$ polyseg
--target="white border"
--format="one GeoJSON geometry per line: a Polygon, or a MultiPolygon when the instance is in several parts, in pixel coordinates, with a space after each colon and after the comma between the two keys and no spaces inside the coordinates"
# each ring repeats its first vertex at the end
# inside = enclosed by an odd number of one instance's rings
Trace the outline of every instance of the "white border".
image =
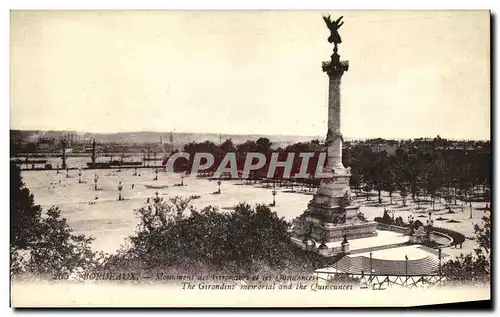
{"type": "MultiPolygon", "coordinates": [[[[376,1],[364,0],[354,0],[341,2],[335,1],[301,1],[297,0],[277,1],[263,0],[241,1],[213,1],[193,0],[175,1],[127,0],[105,1],[101,0],[73,1],[61,0],[55,1],[17,0],[2,1],[1,22],[2,63],[3,67],[1,93],[3,105],[0,109],[1,113],[2,133],[0,149],[6,162],[9,149],[8,130],[10,125],[9,108],[9,10],[14,9],[34,10],[38,9],[79,10],[96,10],[100,9],[131,10],[174,9],[187,10],[274,10],[362,10],[409,10],[427,10],[450,9],[458,10],[473,9],[490,9],[494,12],[498,12],[499,0],[478,0],[470,1],[464,0],[442,1],[431,0],[407,1],[398,1],[380,0],[376,1]]],[[[9,283],[8,276],[8,227],[9,193],[9,171],[6,163],[0,165],[0,177],[4,181],[2,190],[0,191],[4,208],[0,212],[4,226],[2,238],[2,256],[0,275],[2,280],[3,307],[2,316],[12,315],[13,311],[7,308],[7,300],[9,283]]],[[[327,314],[345,314],[348,312],[332,311],[323,311],[327,314]]],[[[93,316],[104,316],[103,312],[92,311],[93,316]]],[[[52,316],[53,312],[40,312],[41,315],[52,316]]],[[[493,89],[498,92],[498,81],[493,89]]],[[[498,41],[498,33],[496,32],[494,41],[498,41]]],[[[498,111],[495,111],[495,119],[498,120],[498,111]]],[[[497,197],[496,189],[494,195],[495,202],[497,197]]],[[[496,226],[499,217],[495,216],[496,226]]],[[[80,311],[73,314],[83,314],[80,311]]],[[[491,70],[496,73],[497,68],[491,70]]],[[[272,311],[273,315],[279,312],[272,311]]],[[[169,314],[175,313],[170,310],[169,314]]],[[[492,128],[496,130],[496,125],[492,128]]]]}

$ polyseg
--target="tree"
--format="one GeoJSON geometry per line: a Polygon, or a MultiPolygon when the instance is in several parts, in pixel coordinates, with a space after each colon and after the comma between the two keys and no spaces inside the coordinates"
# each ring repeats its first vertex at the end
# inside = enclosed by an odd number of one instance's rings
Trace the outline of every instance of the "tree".
{"type": "Polygon", "coordinates": [[[475,236],[474,240],[478,243],[478,248],[474,249],[474,254],[470,253],[466,255],[461,254],[456,260],[451,260],[442,265],[442,273],[451,280],[457,281],[488,282],[490,281],[491,264],[491,219],[489,215],[483,217],[481,226],[477,224],[474,226],[475,236]]]}
{"type": "Polygon", "coordinates": [[[19,249],[25,249],[40,238],[40,234],[38,226],[41,220],[42,209],[39,205],[35,205],[33,196],[22,181],[20,169],[17,165],[11,162],[10,167],[10,240],[11,250],[15,251],[19,249]]]}
{"type": "Polygon", "coordinates": [[[396,189],[396,174],[392,165],[387,165],[383,182],[383,186],[382,188],[389,193],[390,201],[391,206],[393,202],[392,199],[392,195],[393,193],[396,189]]]}
{"type": "Polygon", "coordinates": [[[52,274],[56,273],[69,274],[78,270],[84,269],[88,270],[95,267],[98,254],[92,250],[90,246],[94,238],[83,235],[74,234],[73,231],[67,223],[66,219],[60,216],[60,210],[56,207],[52,207],[47,212],[47,217],[44,217],[38,225],[41,238],[33,243],[29,249],[30,253],[30,258],[26,265],[28,272],[35,272],[39,274],[52,274]]]}
{"type": "Polygon", "coordinates": [[[253,208],[244,203],[239,203],[231,213],[221,212],[214,207],[209,206],[199,211],[191,207],[188,199],[175,197],[165,201],[158,199],[136,211],[141,219],[135,234],[128,239],[131,243],[129,248],[120,250],[119,254],[109,260],[108,265],[119,263],[126,266],[133,262],[136,267],[146,267],[158,269],[164,267],[186,267],[190,264],[197,263],[209,268],[215,268],[220,271],[230,268],[239,272],[250,272],[258,269],[263,266],[278,269],[288,268],[291,262],[302,269],[304,259],[297,261],[290,239],[289,224],[268,207],[264,205],[258,205],[253,208]],[[189,215],[184,214],[186,210],[190,210],[189,215]]]}
{"type": "Polygon", "coordinates": [[[227,139],[220,145],[220,149],[224,151],[225,153],[230,152],[236,152],[236,149],[233,143],[232,139],[227,139]]]}
{"type": "Polygon", "coordinates": [[[435,158],[427,164],[426,164],[424,172],[425,185],[425,189],[431,198],[432,208],[434,211],[435,203],[435,199],[439,191],[444,185],[443,173],[445,172],[445,164],[441,158],[435,158]]]}
{"type": "Polygon", "coordinates": [[[386,188],[388,181],[387,176],[388,178],[388,164],[387,153],[384,151],[376,154],[374,162],[369,171],[369,178],[368,182],[372,183],[374,188],[378,193],[378,203],[380,204],[382,203],[381,192],[383,190],[386,188]]]}
{"type": "Polygon", "coordinates": [[[354,189],[357,195],[361,185],[361,176],[357,170],[351,169],[351,176],[349,180],[349,183],[350,187],[354,189]]]}
{"type": "Polygon", "coordinates": [[[11,274],[29,273],[42,275],[63,273],[69,274],[79,269],[87,269],[95,266],[99,255],[91,250],[90,245],[94,238],[83,235],[73,234],[73,230],[68,225],[65,218],[61,218],[59,209],[54,207],[49,209],[46,216],[42,218],[42,210],[40,206],[34,204],[33,196],[25,186],[22,181],[20,170],[17,166],[11,164],[11,199],[10,203],[11,233],[10,247],[11,263],[11,274]]]}
{"type": "Polygon", "coordinates": [[[263,138],[261,137],[255,142],[259,153],[269,153],[271,150],[271,146],[272,144],[268,138],[263,138]]]}

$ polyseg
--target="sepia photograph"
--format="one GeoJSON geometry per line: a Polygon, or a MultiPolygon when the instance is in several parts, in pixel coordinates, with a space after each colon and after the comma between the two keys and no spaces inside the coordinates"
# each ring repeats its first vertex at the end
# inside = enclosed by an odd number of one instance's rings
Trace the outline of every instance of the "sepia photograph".
{"type": "Polygon", "coordinates": [[[10,157],[10,306],[16,308],[53,307],[269,307],[450,307],[453,303],[491,309],[491,212],[492,208],[491,81],[491,11],[485,10],[372,11],[310,11],[38,10],[11,10],[9,31],[10,157]]]}

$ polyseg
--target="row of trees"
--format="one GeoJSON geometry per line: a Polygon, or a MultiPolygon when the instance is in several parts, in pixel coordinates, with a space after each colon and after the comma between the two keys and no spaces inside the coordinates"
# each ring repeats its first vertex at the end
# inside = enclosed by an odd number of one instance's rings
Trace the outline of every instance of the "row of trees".
{"type": "Polygon", "coordinates": [[[421,196],[430,197],[432,204],[438,199],[444,199],[449,204],[456,203],[457,199],[469,201],[475,198],[487,199],[491,182],[491,153],[478,150],[465,151],[461,150],[451,150],[429,151],[418,147],[407,150],[397,149],[393,156],[385,152],[373,152],[370,147],[359,145],[347,150],[345,164],[350,165],[352,174],[350,184],[358,193],[362,190],[366,192],[377,191],[379,203],[381,200],[381,191],[387,191],[392,198],[392,193],[398,191],[405,206],[408,195],[419,204],[421,196]]]}

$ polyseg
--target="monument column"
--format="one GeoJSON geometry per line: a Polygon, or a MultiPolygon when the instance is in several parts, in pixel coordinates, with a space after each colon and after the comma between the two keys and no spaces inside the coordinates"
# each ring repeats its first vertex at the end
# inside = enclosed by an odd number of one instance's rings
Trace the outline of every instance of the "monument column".
{"type": "Polygon", "coordinates": [[[340,91],[341,79],[344,72],[348,70],[349,65],[347,61],[340,61],[340,57],[337,52],[337,45],[335,45],[333,54],[330,61],[323,63],[323,71],[326,72],[329,77],[328,117],[328,128],[326,141],[328,149],[328,156],[327,167],[329,170],[336,169],[344,169],[342,162],[342,147],[343,139],[341,131],[341,100],[340,91]]]}
{"type": "Polygon", "coordinates": [[[338,30],[343,24],[342,17],[334,21],[328,16],[323,18],[330,32],[328,42],[334,44],[333,53],[329,61],[323,62],[322,69],[328,76],[329,80],[328,89],[328,121],[326,141],[327,155],[326,169],[333,174],[329,179],[321,179],[319,188],[309,203],[306,211],[294,221],[294,236],[292,240],[302,247],[309,240],[313,240],[322,245],[320,253],[331,247],[329,255],[341,252],[347,253],[349,249],[348,240],[368,237],[376,235],[376,223],[363,220],[358,217],[360,206],[351,199],[349,180],[351,175],[350,168],[345,168],[342,163],[342,147],[343,139],[341,131],[341,102],[340,89],[342,76],[349,68],[349,62],[341,61],[338,52],[338,44],[342,43],[338,30]],[[339,245],[333,244],[328,247],[328,243],[344,241],[339,245]]]}

